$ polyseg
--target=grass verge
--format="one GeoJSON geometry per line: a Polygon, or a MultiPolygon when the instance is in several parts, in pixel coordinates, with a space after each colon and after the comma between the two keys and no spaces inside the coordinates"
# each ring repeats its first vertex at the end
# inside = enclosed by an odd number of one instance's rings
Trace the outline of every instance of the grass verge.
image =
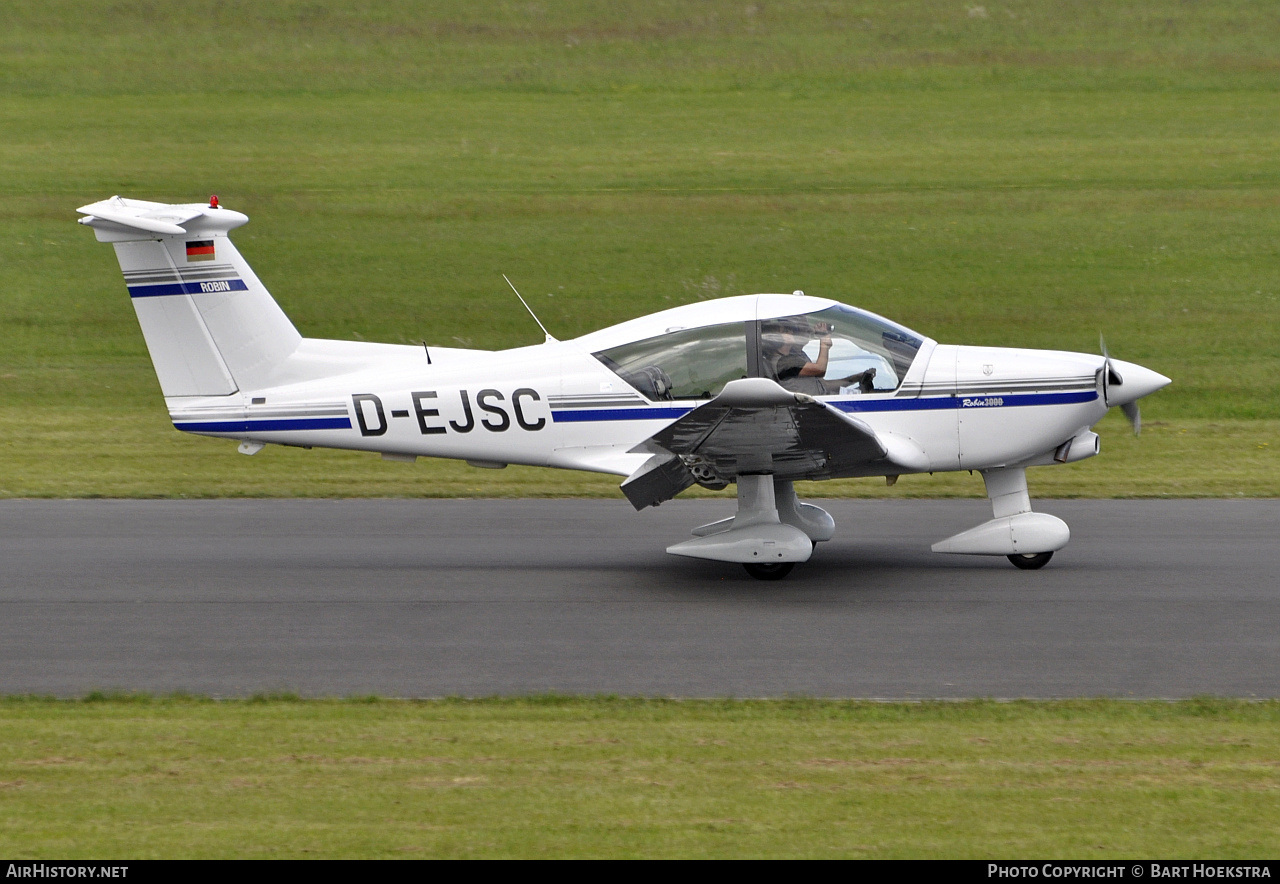
{"type": "Polygon", "coordinates": [[[522,699],[399,701],[370,699],[304,701],[283,697],[233,701],[96,695],[83,702],[11,697],[0,702],[0,852],[12,858],[151,857],[449,857],[629,856],[1218,858],[1270,856],[1280,829],[1280,704],[1205,699],[1175,703],[1098,700],[1036,702],[884,703],[822,700],[706,701],[535,697],[522,699]]]}

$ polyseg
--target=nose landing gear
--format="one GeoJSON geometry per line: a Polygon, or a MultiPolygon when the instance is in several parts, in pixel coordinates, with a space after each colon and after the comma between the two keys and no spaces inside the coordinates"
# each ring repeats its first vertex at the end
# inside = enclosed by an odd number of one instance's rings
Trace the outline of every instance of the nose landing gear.
{"type": "Polygon", "coordinates": [[[1022,570],[1036,570],[1047,564],[1056,550],[1065,547],[1070,537],[1069,528],[1063,521],[1052,515],[1031,511],[1024,466],[981,471],[993,509],[993,519],[974,528],[933,544],[932,551],[946,553],[1006,556],[1013,565],[1022,570]]]}

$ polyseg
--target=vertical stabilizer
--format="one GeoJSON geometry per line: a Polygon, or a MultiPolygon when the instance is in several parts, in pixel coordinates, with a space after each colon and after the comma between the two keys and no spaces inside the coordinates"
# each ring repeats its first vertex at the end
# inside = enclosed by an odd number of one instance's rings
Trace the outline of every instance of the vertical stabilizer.
{"type": "Polygon", "coordinates": [[[302,338],[227,236],[229,231],[249,221],[245,215],[210,204],[171,205],[116,197],[78,209],[87,216],[79,221],[94,228],[99,241],[112,242],[165,397],[216,396],[269,386],[272,374],[297,348],[302,338]]]}

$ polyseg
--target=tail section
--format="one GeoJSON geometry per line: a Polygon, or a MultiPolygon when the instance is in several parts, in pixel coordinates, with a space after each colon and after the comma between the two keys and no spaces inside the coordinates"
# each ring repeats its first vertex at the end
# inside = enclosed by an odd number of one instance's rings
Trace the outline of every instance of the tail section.
{"type": "Polygon", "coordinates": [[[219,207],[215,197],[208,204],[166,204],[117,197],[77,209],[86,216],[79,221],[94,228],[98,241],[112,242],[165,397],[226,395],[268,386],[273,374],[297,349],[302,338],[227,236],[229,231],[248,222],[246,215],[219,207]]]}

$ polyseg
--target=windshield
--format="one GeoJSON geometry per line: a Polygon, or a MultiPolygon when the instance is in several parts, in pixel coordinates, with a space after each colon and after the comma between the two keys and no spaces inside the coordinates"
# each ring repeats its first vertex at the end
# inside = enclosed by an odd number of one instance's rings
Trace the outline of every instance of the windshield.
{"type": "Polygon", "coordinates": [[[867,313],[844,305],[836,305],[822,311],[762,321],[758,324],[759,344],[758,374],[778,381],[785,388],[814,395],[834,395],[893,391],[900,385],[923,341],[908,330],[867,313]]]}

